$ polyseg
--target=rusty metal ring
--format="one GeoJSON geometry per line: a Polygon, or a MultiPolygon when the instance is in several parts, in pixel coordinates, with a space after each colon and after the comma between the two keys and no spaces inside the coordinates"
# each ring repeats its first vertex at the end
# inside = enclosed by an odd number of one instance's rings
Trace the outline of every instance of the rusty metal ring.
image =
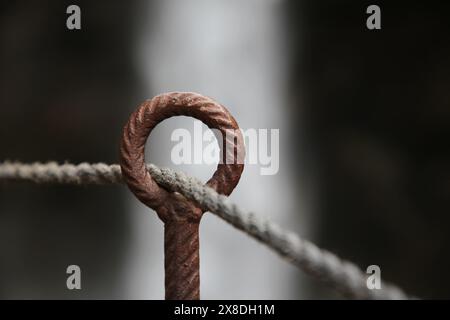
{"type": "Polygon", "coordinates": [[[222,148],[222,162],[218,164],[217,170],[206,184],[221,194],[229,195],[238,183],[243,169],[243,160],[245,151],[243,139],[237,123],[226,108],[210,98],[195,93],[173,92],[159,95],[142,103],[139,107],[130,117],[124,128],[120,150],[120,163],[123,175],[129,188],[141,202],[157,211],[159,217],[165,222],[173,217],[167,215],[175,211],[193,215],[189,219],[199,220],[203,212],[197,206],[180,195],[169,192],[154,181],[146,168],[145,155],[145,143],[152,130],[159,122],[174,116],[190,116],[202,121],[210,128],[220,130],[223,139],[222,148]],[[231,143],[234,148],[226,147],[231,143]]]}

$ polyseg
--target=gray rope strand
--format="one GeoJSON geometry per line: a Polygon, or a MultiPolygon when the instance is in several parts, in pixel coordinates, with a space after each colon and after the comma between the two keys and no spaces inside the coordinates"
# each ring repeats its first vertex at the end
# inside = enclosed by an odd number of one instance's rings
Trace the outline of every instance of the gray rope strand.
{"type": "MultiPolygon", "coordinates": [[[[393,285],[383,282],[381,289],[369,290],[366,284],[367,274],[360,270],[355,264],[341,259],[331,252],[319,248],[313,243],[303,239],[294,233],[284,230],[276,224],[252,213],[241,210],[226,197],[217,193],[212,189],[203,185],[199,180],[188,176],[183,173],[149,164],[148,169],[153,178],[160,184],[170,190],[178,192],[188,198],[197,202],[202,208],[214,213],[235,227],[266,245],[288,261],[314,277],[318,278],[344,295],[350,298],[361,299],[405,299],[409,298],[402,290],[393,285]]],[[[0,163],[0,181],[29,181],[37,183],[49,183],[83,185],[88,184],[102,185],[123,183],[120,166],[100,163],[94,164],[82,163],[78,165],[68,164],[60,165],[54,162],[26,164],[9,162],[0,163]]]]}

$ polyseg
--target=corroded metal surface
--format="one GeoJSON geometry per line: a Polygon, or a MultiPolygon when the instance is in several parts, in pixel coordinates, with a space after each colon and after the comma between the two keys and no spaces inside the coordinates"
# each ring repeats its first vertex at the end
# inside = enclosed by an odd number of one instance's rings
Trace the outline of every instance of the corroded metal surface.
{"type": "Polygon", "coordinates": [[[199,271],[199,225],[203,212],[194,202],[188,200],[178,193],[171,192],[159,186],[152,178],[146,168],[145,159],[145,143],[153,128],[160,122],[173,116],[189,116],[199,119],[210,128],[220,130],[222,142],[222,160],[212,178],[207,182],[208,186],[225,195],[229,195],[238,183],[244,166],[243,162],[245,150],[242,135],[235,120],[226,108],[209,98],[195,93],[181,93],[175,92],[162,94],[142,103],[139,107],[131,116],[124,128],[120,151],[120,163],[125,181],[130,189],[140,201],[156,211],[159,217],[165,223],[165,277],[166,299],[188,300],[200,298],[199,288],[200,284],[199,271]]]}

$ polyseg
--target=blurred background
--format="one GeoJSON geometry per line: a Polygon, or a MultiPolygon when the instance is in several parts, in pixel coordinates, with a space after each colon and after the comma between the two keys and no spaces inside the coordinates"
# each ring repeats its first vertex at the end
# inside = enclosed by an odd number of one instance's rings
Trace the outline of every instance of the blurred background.
{"type": "MultiPolygon", "coordinates": [[[[240,206],[267,217],[366,269],[372,263],[380,266],[382,279],[394,282],[411,294],[426,298],[450,298],[450,279],[444,275],[450,267],[448,226],[450,222],[450,81],[449,4],[436,1],[421,2],[407,1],[386,2],[313,0],[186,0],[107,2],[109,1],[13,1],[0,3],[0,160],[117,163],[121,130],[131,112],[144,100],[168,91],[194,91],[214,98],[228,108],[243,129],[279,129],[279,171],[274,175],[260,175],[260,165],[247,165],[240,182],[230,198],[240,206]],[[369,31],[366,27],[366,8],[372,4],[380,5],[382,30],[369,31]],[[81,8],[81,30],[66,29],[66,8],[73,3],[81,8]]],[[[152,210],[144,206],[123,186],[41,186],[19,183],[0,185],[0,299],[160,299],[164,298],[163,248],[163,225],[152,210]],[[82,272],[82,290],[66,289],[66,266],[78,264],[82,272]]],[[[284,299],[341,298],[315,280],[309,278],[264,247],[209,213],[205,215],[201,225],[201,291],[203,299],[284,299]]],[[[172,130],[181,128],[193,131],[194,120],[180,116],[159,124],[147,142],[146,158],[151,162],[183,171],[206,181],[216,169],[211,165],[174,165],[170,159],[172,130]]]]}

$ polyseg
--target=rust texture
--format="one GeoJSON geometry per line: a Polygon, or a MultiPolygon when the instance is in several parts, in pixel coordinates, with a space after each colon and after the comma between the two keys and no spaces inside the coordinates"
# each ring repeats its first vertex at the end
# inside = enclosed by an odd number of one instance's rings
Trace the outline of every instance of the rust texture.
{"type": "Polygon", "coordinates": [[[120,150],[120,163],[124,178],[129,188],[142,203],[155,210],[159,217],[164,222],[165,234],[164,250],[165,254],[165,299],[182,300],[192,300],[200,298],[199,255],[199,223],[204,211],[195,203],[187,199],[178,193],[171,192],[158,185],[152,178],[146,169],[145,160],[145,143],[152,130],[157,124],[165,119],[175,116],[189,116],[200,120],[210,128],[220,130],[222,141],[222,160],[207,185],[222,194],[229,195],[238,183],[244,166],[243,162],[245,150],[242,135],[235,120],[226,108],[210,98],[194,93],[184,93],[174,92],[159,95],[142,103],[139,107],[131,116],[124,128],[120,150]]]}

